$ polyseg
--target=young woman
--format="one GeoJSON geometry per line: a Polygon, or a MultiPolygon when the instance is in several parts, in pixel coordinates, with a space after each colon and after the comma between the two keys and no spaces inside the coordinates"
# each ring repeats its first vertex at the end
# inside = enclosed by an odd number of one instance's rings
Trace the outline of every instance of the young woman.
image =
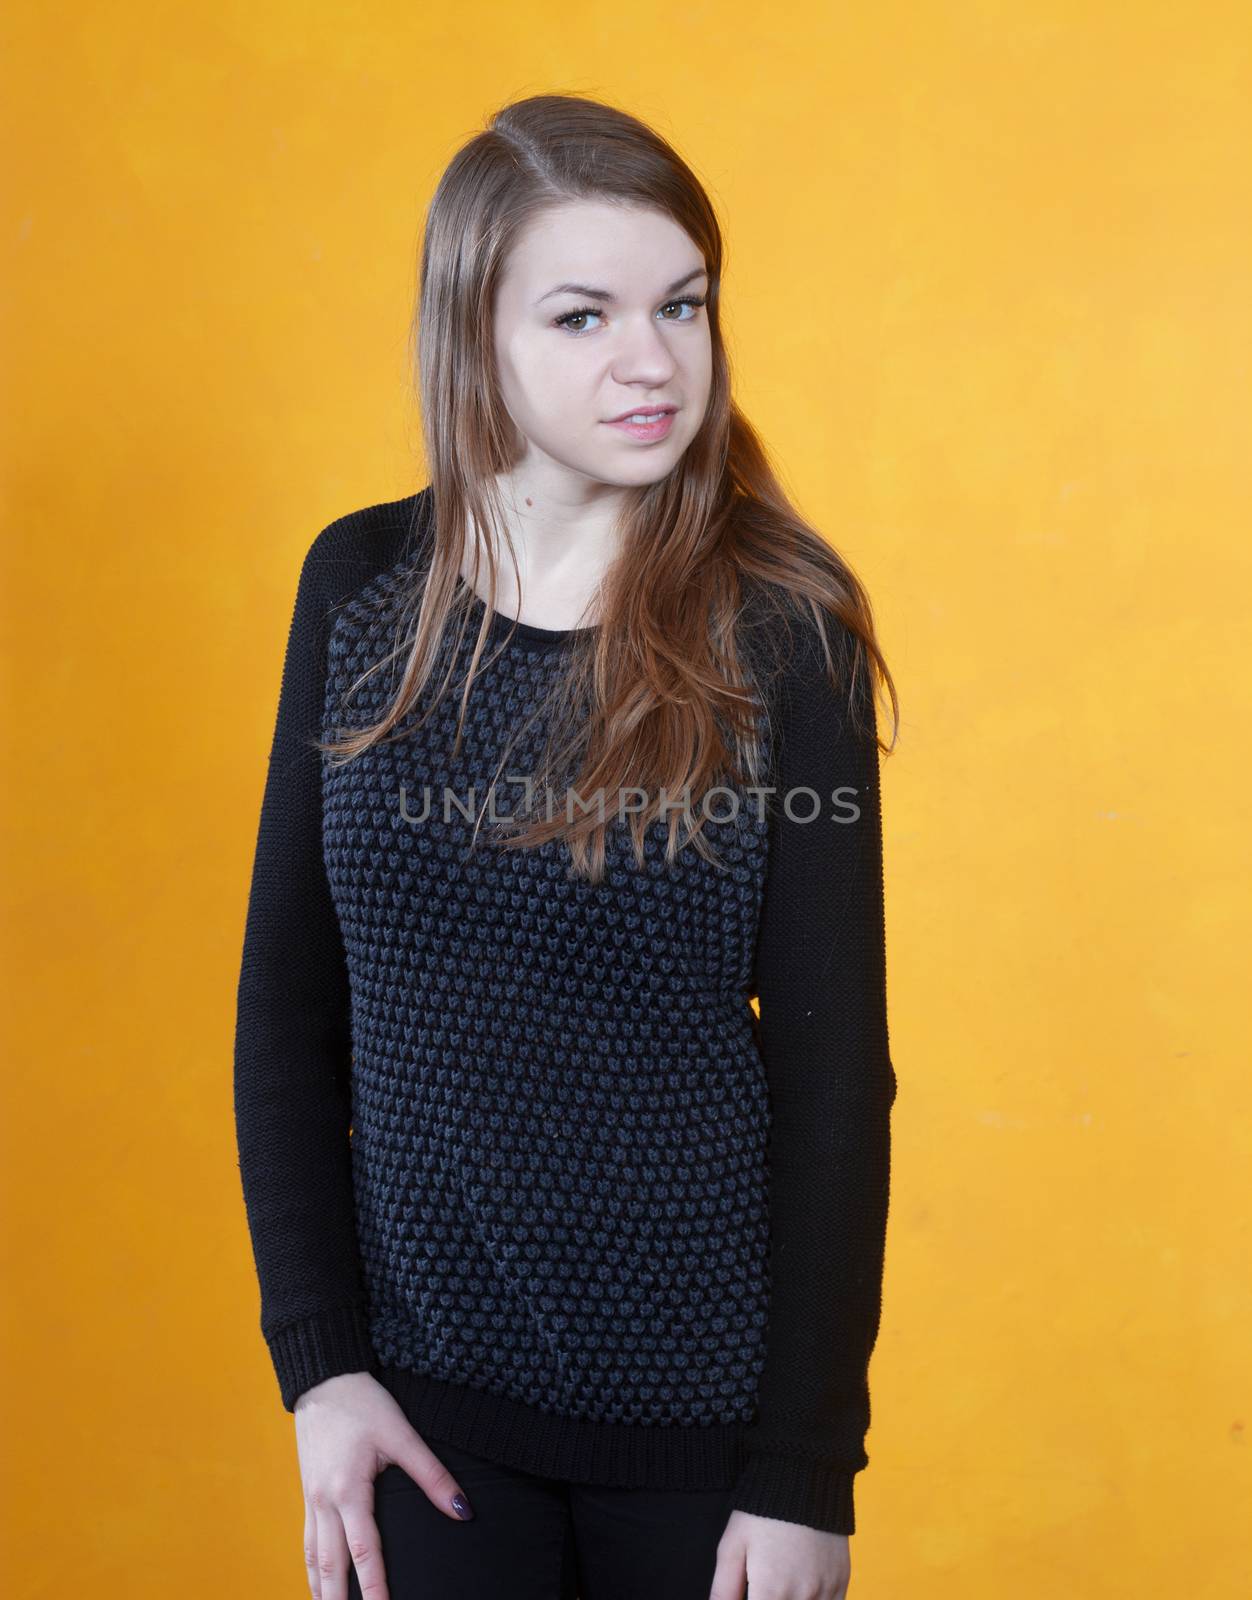
{"type": "Polygon", "coordinates": [[[867,1368],[879,1329],[894,1081],[887,1027],[875,672],[890,686],[861,582],[787,501],[731,392],[719,317],[722,241],[705,191],[670,146],[630,115],[579,97],[541,96],[508,106],[455,156],[426,219],[416,343],[430,483],[415,496],[345,515],[317,535],[300,574],[257,842],[238,996],[235,1097],[240,1167],[261,1292],[261,1324],[296,1435],[305,1499],[304,1560],[315,1597],[729,1600],[843,1595],[869,1409],[867,1368]]]}

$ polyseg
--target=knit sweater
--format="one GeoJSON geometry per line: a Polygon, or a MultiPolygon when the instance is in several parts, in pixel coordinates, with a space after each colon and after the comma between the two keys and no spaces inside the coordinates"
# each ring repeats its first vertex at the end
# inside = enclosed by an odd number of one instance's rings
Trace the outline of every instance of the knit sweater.
{"type": "MultiPolygon", "coordinates": [[[[735,789],[710,807],[706,833],[720,866],[690,847],[664,861],[665,821],[651,824],[642,869],[621,824],[609,829],[604,882],[569,877],[563,843],[506,851],[471,835],[508,741],[507,775],[528,774],[541,747],[543,695],[577,632],[524,625],[493,612],[458,751],[452,748],[462,677],[418,729],[448,659],[463,674],[484,605],[474,598],[464,639],[444,638],[439,669],[396,738],[336,767],[311,742],[374,721],[397,685],[397,604],[421,582],[434,538],[431,490],[349,514],[322,530],[303,560],[288,639],[248,900],[237,1001],[234,1096],[239,1168],[260,1290],[261,1322],[285,1407],[331,1375],[367,1370],[390,1390],[418,1432],[526,1470],[588,1483],[731,1491],[732,1507],[843,1534],[855,1532],[853,1477],[867,1465],[868,1367],[880,1319],[895,1077],[888,1044],[878,748],[828,684],[811,620],[794,622],[780,672],[760,671],[760,726],[776,800],[735,789]]],[[[495,815],[509,814],[522,797],[496,780],[495,815]]]]}

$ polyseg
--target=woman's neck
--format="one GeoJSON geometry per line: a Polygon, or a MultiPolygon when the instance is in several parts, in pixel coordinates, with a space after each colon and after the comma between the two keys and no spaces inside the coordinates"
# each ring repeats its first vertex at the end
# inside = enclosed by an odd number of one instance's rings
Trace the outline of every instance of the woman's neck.
{"type": "Polygon", "coordinates": [[[491,579],[484,531],[471,523],[459,572],[469,588],[496,612],[542,629],[563,630],[596,624],[594,611],[596,591],[617,552],[616,505],[568,506],[541,503],[536,496],[501,483],[502,517],[520,569],[520,587],[508,545],[502,537],[496,537],[497,587],[493,596],[487,592],[491,579]],[[480,550],[478,573],[475,577],[473,551],[476,540],[480,550]]]}

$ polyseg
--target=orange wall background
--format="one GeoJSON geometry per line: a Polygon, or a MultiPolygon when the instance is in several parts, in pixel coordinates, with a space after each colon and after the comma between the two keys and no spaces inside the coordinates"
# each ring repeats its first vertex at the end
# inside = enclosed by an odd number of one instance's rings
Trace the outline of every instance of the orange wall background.
{"type": "Polygon", "coordinates": [[[230,1120],[233,1005],[251,855],[295,580],[307,544],[331,518],[423,483],[404,349],[423,212],[439,173],[461,141],[504,100],[550,89],[591,93],[636,111],[672,138],[709,186],[730,240],[724,297],[741,402],[766,436],[798,501],[867,580],[903,703],[900,743],[884,766],[896,1148],[884,1315],[852,1571],[857,1598],[1243,1597],[1252,1591],[1248,1005],[1249,407],[1252,270],[1252,14],[1245,3],[950,3],[568,6],[30,4],[9,10],[5,75],[3,548],[6,660],[4,1257],[5,1591],[20,1596],[306,1595],[296,1443],[262,1341],[230,1120]]]}

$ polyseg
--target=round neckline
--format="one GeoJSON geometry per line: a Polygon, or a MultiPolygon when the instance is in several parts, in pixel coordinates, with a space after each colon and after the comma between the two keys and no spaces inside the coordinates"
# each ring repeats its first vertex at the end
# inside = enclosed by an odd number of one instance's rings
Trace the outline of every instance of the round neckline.
{"type": "MultiPolygon", "coordinates": [[[[571,629],[548,629],[535,624],[520,621],[494,609],[491,614],[491,630],[498,635],[513,635],[539,644],[555,646],[573,639],[596,632],[600,625],[596,624],[571,629]]],[[[480,596],[475,595],[473,603],[476,608],[485,609],[485,603],[480,596]]]]}

